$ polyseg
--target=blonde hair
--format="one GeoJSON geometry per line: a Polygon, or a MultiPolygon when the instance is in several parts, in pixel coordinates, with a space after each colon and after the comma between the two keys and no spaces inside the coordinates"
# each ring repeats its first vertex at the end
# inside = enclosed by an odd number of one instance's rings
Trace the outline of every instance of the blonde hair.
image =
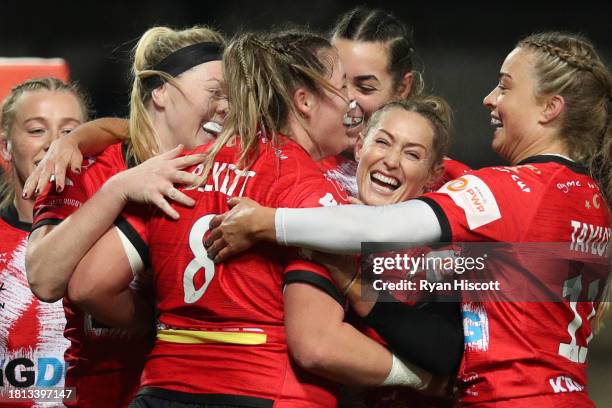
{"type": "Polygon", "coordinates": [[[434,131],[432,143],[433,152],[431,164],[431,170],[442,163],[444,157],[448,152],[451,142],[452,118],[452,110],[446,100],[438,96],[422,94],[404,100],[394,101],[387,103],[374,112],[364,131],[365,138],[368,138],[371,130],[377,127],[383,115],[393,109],[403,109],[403,110],[417,113],[426,119],[430,124],[434,131]]]}
{"type": "Polygon", "coordinates": [[[565,100],[560,136],[569,149],[572,159],[588,166],[594,179],[600,183],[608,204],[612,205],[612,182],[611,177],[612,167],[610,159],[612,145],[610,141],[612,137],[610,102],[612,95],[612,79],[609,71],[596,51],[592,43],[585,38],[577,35],[555,32],[546,32],[531,35],[520,41],[516,46],[530,50],[536,54],[536,63],[534,69],[536,77],[536,95],[561,95],[565,100]]]}
{"type": "Polygon", "coordinates": [[[599,306],[593,320],[593,329],[596,334],[604,327],[605,319],[609,313],[610,308],[610,304],[612,300],[612,251],[610,251],[609,260],[609,267],[608,278],[603,289],[602,298],[599,304],[599,306]]]}
{"type": "Polygon", "coordinates": [[[216,154],[236,137],[239,138],[241,150],[237,165],[241,168],[250,166],[258,154],[257,149],[258,134],[271,140],[272,146],[278,146],[278,131],[286,124],[290,114],[301,120],[293,102],[293,92],[301,86],[322,96],[325,90],[340,95],[339,91],[328,82],[335,62],[338,57],[328,40],[323,37],[304,30],[288,30],[271,34],[262,34],[248,33],[240,35],[231,42],[224,54],[224,70],[228,99],[231,108],[225,120],[224,130],[210,150],[206,160],[201,182],[206,180],[216,154]]]}
{"type": "MultiPolygon", "coordinates": [[[[608,205],[612,205],[612,131],[610,105],[612,97],[612,76],[590,41],[581,36],[557,32],[546,32],[531,35],[520,41],[516,47],[526,48],[534,52],[537,59],[535,66],[536,82],[536,94],[541,95],[557,94],[563,96],[565,103],[560,136],[567,146],[573,159],[588,166],[591,174],[600,184],[608,205]]],[[[611,285],[609,276],[603,293],[603,297],[594,320],[594,327],[596,331],[601,327],[605,315],[609,308],[611,285]]]]}
{"type": "Polygon", "coordinates": [[[129,132],[130,140],[128,148],[128,158],[136,163],[141,163],[159,152],[160,146],[159,138],[145,107],[150,100],[152,90],[147,88],[143,83],[145,79],[155,76],[161,77],[163,81],[168,82],[180,89],[173,77],[167,73],[152,69],[160,62],[175,51],[194,44],[205,42],[217,43],[222,47],[226,42],[221,34],[205,26],[196,26],[181,30],[175,30],[171,28],[161,26],[149,29],[142,35],[133,51],[133,63],[132,68],[133,82],[130,101],[129,132]]]}
{"type": "MultiPolygon", "coordinates": [[[[55,92],[67,92],[72,94],[78,102],[81,109],[83,121],[87,121],[90,115],[90,108],[89,99],[76,83],[65,83],[56,78],[50,77],[44,77],[25,81],[12,88],[10,92],[3,101],[0,116],[0,138],[8,142],[11,140],[11,131],[17,112],[17,103],[22,95],[28,92],[35,92],[43,90],[55,92]]],[[[15,188],[12,168],[8,166],[0,181],[0,208],[4,208],[13,203],[15,196],[15,188]]]]}

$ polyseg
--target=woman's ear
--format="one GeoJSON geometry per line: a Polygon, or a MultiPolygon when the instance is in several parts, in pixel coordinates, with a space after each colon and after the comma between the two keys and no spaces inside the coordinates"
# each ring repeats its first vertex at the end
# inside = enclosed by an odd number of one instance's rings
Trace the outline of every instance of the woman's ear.
{"type": "Polygon", "coordinates": [[[156,109],[163,110],[167,106],[168,100],[168,85],[165,81],[162,85],[154,89],[151,93],[151,99],[156,109]]]}
{"type": "Polygon", "coordinates": [[[6,162],[10,162],[12,159],[12,145],[11,141],[6,139],[2,139],[0,142],[0,157],[6,161],[6,162]]]}
{"type": "Polygon", "coordinates": [[[360,132],[357,140],[354,146],[354,152],[355,162],[359,162],[361,154],[362,149],[364,144],[364,139],[363,134],[364,133],[360,132]]]}
{"type": "Polygon", "coordinates": [[[311,117],[316,101],[312,93],[303,88],[297,88],[293,95],[293,102],[297,112],[299,113],[302,118],[307,119],[311,117]]]}
{"type": "Polygon", "coordinates": [[[403,76],[398,85],[396,93],[397,99],[406,99],[411,94],[413,81],[413,72],[407,72],[403,76]]]}
{"type": "Polygon", "coordinates": [[[444,167],[443,163],[442,163],[435,166],[430,173],[426,185],[425,184],[426,192],[431,191],[442,179],[444,175],[444,167]]]}
{"type": "Polygon", "coordinates": [[[561,115],[564,109],[564,98],[560,95],[555,95],[546,98],[544,106],[541,115],[540,123],[545,124],[551,122],[561,115]]]}

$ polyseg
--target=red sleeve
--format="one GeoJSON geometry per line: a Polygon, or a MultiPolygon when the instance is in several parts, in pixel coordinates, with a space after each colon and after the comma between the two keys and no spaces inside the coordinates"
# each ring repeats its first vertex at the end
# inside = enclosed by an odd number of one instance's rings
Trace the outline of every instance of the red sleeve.
{"type": "Polygon", "coordinates": [[[464,175],[473,170],[469,166],[459,161],[449,158],[445,158],[443,162],[444,170],[444,178],[448,181],[455,179],[464,175]]]}
{"type": "Polygon", "coordinates": [[[450,181],[460,177],[473,170],[471,168],[463,163],[453,159],[445,157],[443,161],[443,166],[444,172],[440,180],[431,187],[430,191],[436,191],[441,188],[445,184],[450,181]]]}
{"type": "Polygon", "coordinates": [[[57,225],[77,210],[83,203],[89,199],[89,196],[84,179],[85,175],[76,174],[69,171],[66,178],[64,190],[59,194],[56,190],[54,182],[50,182],[43,191],[36,199],[33,211],[34,215],[32,230],[45,225],[57,225]]]}
{"type": "Polygon", "coordinates": [[[34,210],[33,230],[44,225],[57,225],[73,213],[97,191],[110,177],[126,168],[122,153],[122,143],[116,143],[106,148],[101,154],[94,158],[84,158],[80,174],[67,170],[64,190],[60,193],[56,192],[55,183],[48,183],[45,189],[38,197],[35,203],[34,210]]]}
{"type": "Polygon", "coordinates": [[[321,176],[305,182],[297,183],[296,187],[289,190],[279,203],[278,207],[295,208],[307,208],[331,206],[348,204],[348,196],[345,190],[338,184],[334,181],[321,176]]]}
{"type": "MultiPolygon", "coordinates": [[[[347,196],[345,191],[333,181],[328,179],[321,175],[317,175],[308,180],[294,184],[295,188],[290,189],[280,202],[278,207],[301,208],[306,208],[347,204],[347,196]]],[[[344,308],[345,303],[344,298],[337,290],[327,269],[319,264],[303,259],[304,251],[293,249],[289,251],[295,251],[292,258],[287,264],[284,271],[284,285],[298,282],[310,284],[325,292],[334,299],[344,308]]]]}

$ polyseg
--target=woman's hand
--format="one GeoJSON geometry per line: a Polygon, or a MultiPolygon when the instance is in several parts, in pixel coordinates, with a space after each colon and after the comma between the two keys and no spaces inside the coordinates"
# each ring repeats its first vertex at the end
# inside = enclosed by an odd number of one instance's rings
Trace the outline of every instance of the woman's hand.
{"type": "Polygon", "coordinates": [[[315,251],[310,257],[313,261],[325,266],[328,270],[339,292],[344,294],[355,277],[359,266],[355,255],[343,255],[331,254],[315,251]]]}
{"type": "Polygon", "coordinates": [[[258,241],[263,240],[275,242],[275,209],[262,206],[250,199],[236,197],[228,200],[230,211],[214,217],[210,222],[211,232],[205,243],[209,258],[218,263],[238,253],[245,251],[258,241]]]}
{"type": "Polygon", "coordinates": [[[174,219],[179,219],[179,213],[167,202],[166,197],[185,206],[193,206],[195,201],[176,188],[173,184],[188,185],[195,185],[198,179],[197,175],[180,170],[202,162],[205,158],[205,154],[198,154],[178,157],[184,147],[180,145],[173,149],[150,159],[133,168],[117,174],[109,179],[105,186],[109,190],[119,194],[121,199],[126,202],[131,201],[157,205],[165,214],[174,219]]]}
{"type": "Polygon", "coordinates": [[[70,167],[74,173],[80,173],[83,157],[79,149],[77,141],[69,137],[62,137],[55,140],[50,144],[49,148],[44,157],[38,164],[36,168],[30,175],[24,184],[23,193],[23,198],[34,198],[45,188],[46,184],[50,182],[53,175],[54,177],[57,191],[61,192],[65,185],[66,168],[70,167]]]}

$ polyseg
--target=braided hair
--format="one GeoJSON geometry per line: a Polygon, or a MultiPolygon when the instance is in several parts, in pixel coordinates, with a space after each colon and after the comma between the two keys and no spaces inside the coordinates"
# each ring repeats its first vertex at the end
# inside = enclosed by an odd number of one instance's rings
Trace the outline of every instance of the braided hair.
{"type": "Polygon", "coordinates": [[[393,79],[393,87],[397,89],[404,75],[411,71],[413,75],[413,82],[410,95],[417,95],[423,92],[424,86],[423,78],[420,72],[414,70],[416,52],[411,28],[405,25],[393,15],[381,9],[372,9],[361,6],[355,8],[341,16],[336,23],[331,34],[331,38],[336,38],[364,42],[375,42],[384,44],[388,51],[388,65],[387,69],[393,79]]]}
{"type": "Polygon", "coordinates": [[[612,95],[612,76],[590,41],[581,36],[557,32],[545,32],[530,35],[518,42],[517,47],[528,49],[535,53],[536,59],[534,70],[536,78],[536,95],[550,95],[557,94],[563,97],[565,102],[560,136],[568,148],[573,159],[589,167],[591,174],[600,184],[606,196],[608,204],[612,203],[611,155],[612,141],[610,102],[612,95]]]}
{"type": "Polygon", "coordinates": [[[244,33],[234,38],[224,52],[224,75],[226,80],[228,100],[232,108],[225,119],[224,130],[209,151],[201,180],[205,180],[216,154],[236,137],[240,139],[241,153],[237,163],[240,168],[247,168],[257,158],[258,135],[265,135],[274,146],[278,146],[278,133],[285,126],[290,115],[301,121],[293,102],[293,94],[296,89],[303,87],[318,95],[324,95],[325,91],[340,94],[329,82],[337,55],[326,38],[303,29],[290,29],[273,33],[244,33]]]}

